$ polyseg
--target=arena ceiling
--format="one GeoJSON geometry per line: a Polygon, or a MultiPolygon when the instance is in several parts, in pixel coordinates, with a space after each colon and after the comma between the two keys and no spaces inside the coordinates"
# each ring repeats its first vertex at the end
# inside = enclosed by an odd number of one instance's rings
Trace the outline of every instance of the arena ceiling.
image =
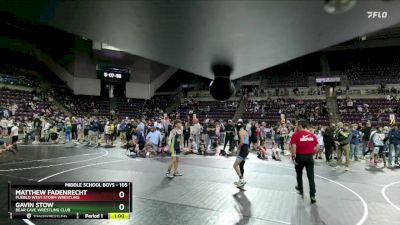
{"type": "Polygon", "coordinates": [[[72,1],[51,0],[47,1],[4,1],[0,3],[1,9],[32,21],[52,26],[97,41],[104,42],[130,53],[213,79],[211,64],[215,61],[224,61],[233,64],[232,80],[249,74],[331,46],[399,23],[400,19],[400,1],[386,1],[372,0],[358,1],[355,7],[348,12],[334,15],[324,12],[324,0],[261,0],[238,1],[234,0],[198,1],[174,1],[170,0],[134,1],[94,1],[90,0],[72,1]],[[368,18],[367,11],[387,12],[387,18],[368,18]]]}

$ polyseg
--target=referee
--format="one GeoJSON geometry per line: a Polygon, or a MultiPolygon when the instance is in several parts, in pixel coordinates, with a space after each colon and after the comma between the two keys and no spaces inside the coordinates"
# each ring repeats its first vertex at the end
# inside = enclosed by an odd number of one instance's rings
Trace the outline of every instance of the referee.
{"type": "Polygon", "coordinates": [[[297,186],[294,188],[300,193],[298,194],[303,195],[303,188],[302,173],[304,166],[306,169],[307,175],[309,182],[311,204],[316,203],[315,193],[316,193],[314,178],[314,161],[313,156],[318,150],[318,142],[317,137],[306,129],[307,125],[304,120],[299,120],[297,123],[297,131],[293,135],[291,139],[292,155],[292,159],[294,160],[295,168],[297,176],[297,186]]]}

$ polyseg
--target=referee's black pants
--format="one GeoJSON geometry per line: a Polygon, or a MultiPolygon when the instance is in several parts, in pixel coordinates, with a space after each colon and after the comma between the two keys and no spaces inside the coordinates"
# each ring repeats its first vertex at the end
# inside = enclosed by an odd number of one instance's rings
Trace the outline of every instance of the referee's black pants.
{"type": "Polygon", "coordinates": [[[296,155],[296,159],[295,160],[296,164],[295,166],[297,177],[297,181],[298,187],[300,192],[303,193],[303,189],[302,172],[304,167],[306,168],[307,176],[309,181],[310,193],[310,197],[315,197],[316,189],[315,190],[314,173],[314,162],[313,155],[296,155]]]}
{"type": "Polygon", "coordinates": [[[234,137],[233,133],[227,133],[226,138],[225,136],[225,141],[223,149],[225,152],[225,149],[228,143],[229,143],[229,149],[231,152],[234,148],[234,137]]]}

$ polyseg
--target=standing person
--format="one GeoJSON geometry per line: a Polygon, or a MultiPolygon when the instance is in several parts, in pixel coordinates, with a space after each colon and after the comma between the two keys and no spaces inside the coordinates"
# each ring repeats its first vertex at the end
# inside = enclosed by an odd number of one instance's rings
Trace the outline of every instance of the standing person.
{"type": "Polygon", "coordinates": [[[347,171],[351,170],[349,169],[350,159],[350,143],[352,136],[348,128],[348,124],[344,124],[341,122],[337,123],[338,128],[335,134],[335,142],[338,147],[337,154],[337,165],[334,169],[339,169],[342,164],[343,152],[345,155],[345,160],[346,158],[345,166],[345,170],[347,171]]]}
{"type": "Polygon", "coordinates": [[[193,118],[193,126],[191,126],[191,134],[193,137],[195,144],[195,148],[196,152],[200,153],[199,148],[200,142],[201,128],[201,124],[200,126],[199,121],[196,117],[194,120],[193,118]]]}
{"type": "Polygon", "coordinates": [[[78,126],[77,125],[78,132],[78,142],[83,142],[85,140],[84,135],[84,123],[83,118],[79,118],[78,120],[78,124],[77,122],[78,126]]]}
{"type": "Polygon", "coordinates": [[[356,161],[358,161],[358,156],[359,158],[358,152],[361,141],[361,134],[359,130],[358,129],[358,125],[353,123],[351,131],[351,135],[350,150],[350,159],[356,161]]]}
{"type": "Polygon", "coordinates": [[[333,128],[331,127],[327,127],[323,135],[323,139],[325,150],[325,157],[327,162],[330,163],[332,159],[332,155],[334,148],[335,144],[333,136],[333,128]]]}
{"type": "Polygon", "coordinates": [[[256,124],[255,122],[251,122],[251,124],[250,131],[251,129],[250,136],[250,140],[251,144],[250,149],[255,150],[257,149],[257,129],[256,124]]]}
{"type": "MultiPolygon", "coordinates": [[[[205,141],[203,142],[206,143],[207,137],[207,129],[209,121],[208,119],[206,120],[204,120],[202,125],[201,134],[201,140],[205,141]]],[[[204,149],[205,151],[206,149],[206,145],[204,149]]]]}
{"type": "Polygon", "coordinates": [[[89,136],[90,124],[88,118],[85,117],[83,121],[83,129],[84,141],[88,141],[87,142],[89,141],[89,136]]]}
{"type": "Polygon", "coordinates": [[[114,121],[111,121],[109,125],[109,130],[111,145],[113,145],[113,143],[116,137],[116,125],[114,121]]]}
{"type": "Polygon", "coordinates": [[[260,132],[260,141],[266,141],[267,137],[267,132],[266,123],[264,122],[261,123],[260,132]]]}
{"type": "Polygon", "coordinates": [[[77,120],[75,117],[72,117],[71,122],[71,128],[72,140],[77,140],[78,138],[77,120]]]}
{"type": "Polygon", "coordinates": [[[233,167],[235,170],[239,178],[239,181],[233,183],[239,188],[243,188],[246,183],[244,179],[244,167],[245,161],[249,153],[250,137],[250,136],[247,131],[243,125],[239,123],[238,125],[239,131],[239,138],[238,155],[234,163],[233,167]]]}
{"type": "MultiPolygon", "coordinates": [[[[239,144],[239,132],[242,126],[243,128],[244,124],[242,119],[238,119],[237,124],[235,126],[235,137],[234,137],[236,144],[235,146],[238,146],[239,144]]],[[[238,152],[238,149],[237,150],[238,152]]]]}
{"type": "Polygon", "coordinates": [[[128,146],[129,141],[133,140],[132,139],[133,126],[133,122],[132,122],[128,120],[126,126],[126,142],[128,146]]]}
{"type": "Polygon", "coordinates": [[[35,142],[34,140],[33,144],[38,144],[40,141],[41,131],[41,127],[42,121],[38,115],[35,115],[34,122],[33,127],[34,125],[35,135],[35,142]]]}
{"type": "Polygon", "coordinates": [[[373,152],[371,155],[371,161],[373,158],[374,162],[374,165],[377,166],[379,156],[382,156],[384,164],[384,167],[386,167],[386,157],[384,151],[385,134],[383,133],[383,129],[381,126],[377,128],[376,132],[372,134],[371,139],[372,142],[374,147],[373,152]]]}
{"type": "Polygon", "coordinates": [[[97,118],[95,118],[90,124],[89,143],[90,146],[92,143],[93,138],[94,140],[94,145],[96,146],[100,146],[100,143],[98,139],[99,133],[99,122],[97,118]]]}
{"type": "Polygon", "coordinates": [[[136,129],[136,136],[135,138],[137,143],[138,149],[138,151],[139,155],[144,156],[146,156],[142,153],[144,153],[143,150],[145,146],[146,142],[145,135],[144,136],[144,131],[140,130],[142,129],[138,127],[136,129]]]}
{"type": "Polygon", "coordinates": [[[281,126],[279,122],[278,125],[274,130],[274,143],[276,143],[280,148],[281,146],[282,152],[283,150],[281,142],[281,126]]]}
{"type": "Polygon", "coordinates": [[[189,144],[190,132],[190,126],[189,122],[185,122],[184,129],[183,128],[184,142],[184,146],[185,148],[189,148],[189,144]]]}
{"type": "Polygon", "coordinates": [[[224,143],[226,134],[226,130],[225,125],[223,120],[220,120],[220,138],[219,143],[222,143],[220,144],[224,143]]]}
{"type": "Polygon", "coordinates": [[[255,131],[256,135],[256,144],[258,145],[260,143],[261,137],[261,128],[259,123],[257,121],[255,125],[256,129],[255,131]]]}
{"type": "Polygon", "coordinates": [[[174,178],[174,176],[182,176],[182,174],[178,172],[178,168],[180,159],[179,158],[180,154],[183,149],[183,139],[182,122],[178,119],[174,121],[174,127],[171,131],[168,140],[169,147],[171,152],[171,159],[166,175],[169,178],[174,178]]]}
{"type": "Polygon", "coordinates": [[[17,123],[15,122],[12,128],[11,127],[11,132],[10,136],[12,137],[12,144],[14,147],[12,148],[17,149],[18,136],[19,130],[17,123]]]}
{"type": "Polygon", "coordinates": [[[207,126],[207,132],[206,143],[206,147],[205,152],[207,152],[209,145],[212,144],[212,141],[216,135],[216,126],[214,122],[214,120],[210,120],[209,124],[207,126]]]}
{"type": "Polygon", "coordinates": [[[49,135],[50,129],[50,122],[48,120],[44,120],[43,124],[42,128],[43,126],[43,136],[45,140],[47,140],[49,135]]]}
{"type": "Polygon", "coordinates": [[[216,130],[215,128],[215,137],[213,139],[212,143],[214,143],[214,146],[216,142],[217,144],[217,146],[220,140],[220,123],[221,122],[217,121],[215,123],[216,130]]]}
{"type": "Polygon", "coordinates": [[[389,155],[389,166],[392,167],[399,166],[400,146],[400,132],[397,124],[394,124],[388,135],[389,139],[390,148],[389,155]]]}
{"type": "Polygon", "coordinates": [[[58,118],[57,124],[56,125],[57,127],[57,131],[59,135],[58,136],[57,142],[59,143],[63,143],[65,142],[64,138],[65,140],[65,133],[64,135],[65,129],[64,130],[65,126],[64,121],[62,118],[58,118]]]}
{"type": "Polygon", "coordinates": [[[125,145],[126,143],[127,135],[126,133],[127,129],[127,125],[126,120],[122,120],[119,126],[119,131],[120,141],[122,145],[125,145]]]}
{"type": "Polygon", "coordinates": [[[282,123],[281,126],[281,151],[282,149],[281,154],[284,155],[285,153],[285,145],[287,141],[289,132],[287,127],[285,123],[282,123]]]}
{"type": "Polygon", "coordinates": [[[365,159],[365,155],[369,153],[370,151],[368,144],[368,143],[370,140],[370,138],[372,130],[371,124],[372,123],[368,122],[366,123],[366,127],[361,130],[363,135],[362,138],[362,155],[363,153],[362,159],[365,159]]]}
{"type": "Polygon", "coordinates": [[[12,128],[14,124],[13,117],[11,117],[8,121],[7,127],[8,125],[7,129],[8,127],[8,131],[7,135],[10,135],[11,133],[11,128],[12,128]]]}
{"type": "Polygon", "coordinates": [[[303,188],[302,173],[304,166],[306,169],[307,175],[309,182],[311,204],[316,203],[316,199],[315,197],[316,191],[314,179],[314,161],[313,156],[318,150],[318,142],[317,137],[313,134],[306,130],[307,126],[306,122],[303,120],[299,120],[297,124],[297,131],[293,135],[291,139],[292,159],[294,160],[297,177],[297,186],[294,188],[300,193],[298,194],[303,195],[303,188]]]}
{"type": "Polygon", "coordinates": [[[317,154],[315,155],[315,159],[322,159],[322,153],[323,153],[325,148],[324,145],[323,136],[322,132],[323,133],[322,129],[318,129],[316,132],[319,145],[319,150],[317,154]]]}
{"type": "Polygon", "coordinates": [[[228,123],[225,128],[226,134],[226,136],[224,146],[221,152],[221,154],[225,156],[225,155],[229,155],[229,152],[233,151],[234,147],[235,143],[234,145],[235,128],[232,120],[228,120],[228,123]],[[227,153],[225,150],[226,147],[229,142],[229,150],[227,153]]]}
{"type": "Polygon", "coordinates": [[[70,121],[69,122],[69,118],[66,119],[65,127],[65,131],[66,143],[69,143],[71,141],[72,131],[72,125],[70,121]]]}
{"type": "Polygon", "coordinates": [[[101,119],[99,119],[98,124],[99,125],[98,128],[99,128],[98,131],[99,144],[102,143],[104,143],[105,139],[104,131],[105,121],[103,118],[101,119]]]}
{"type": "Polygon", "coordinates": [[[110,126],[109,121],[107,121],[104,127],[105,141],[107,146],[109,144],[110,136],[110,126]]]}

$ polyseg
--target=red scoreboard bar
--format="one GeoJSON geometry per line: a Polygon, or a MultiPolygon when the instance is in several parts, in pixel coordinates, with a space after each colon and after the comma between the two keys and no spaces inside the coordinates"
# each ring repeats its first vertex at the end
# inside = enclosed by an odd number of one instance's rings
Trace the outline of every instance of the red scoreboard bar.
{"type": "Polygon", "coordinates": [[[132,182],[67,182],[63,183],[59,182],[53,183],[13,183],[9,182],[8,187],[9,194],[8,197],[8,211],[10,215],[10,219],[129,219],[132,211],[132,182]]]}

